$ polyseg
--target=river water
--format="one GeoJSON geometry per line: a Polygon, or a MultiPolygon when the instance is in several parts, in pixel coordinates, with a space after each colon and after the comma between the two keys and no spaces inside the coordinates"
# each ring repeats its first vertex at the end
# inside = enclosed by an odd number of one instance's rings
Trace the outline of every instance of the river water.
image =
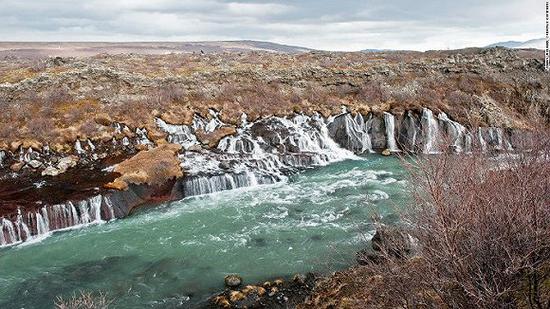
{"type": "Polygon", "coordinates": [[[127,218],[81,229],[56,233],[40,241],[0,250],[0,308],[51,308],[57,296],[68,297],[79,291],[104,291],[114,302],[114,308],[190,308],[199,306],[213,293],[223,289],[223,279],[227,274],[236,273],[242,276],[247,284],[280,277],[289,277],[296,273],[316,272],[323,273],[341,269],[353,263],[354,253],[363,246],[373,233],[372,216],[381,216],[383,222],[392,223],[397,220],[397,214],[407,199],[405,174],[398,159],[372,155],[360,160],[349,160],[305,171],[291,177],[287,182],[221,192],[142,209],[127,218]]]}

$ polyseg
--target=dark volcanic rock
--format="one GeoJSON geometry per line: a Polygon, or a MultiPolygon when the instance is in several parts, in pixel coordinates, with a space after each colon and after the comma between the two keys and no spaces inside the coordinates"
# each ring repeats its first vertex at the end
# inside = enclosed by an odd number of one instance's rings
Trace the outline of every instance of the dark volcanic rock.
{"type": "Polygon", "coordinates": [[[242,283],[242,279],[240,276],[236,275],[229,275],[225,277],[224,281],[226,286],[230,288],[235,288],[241,285],[242,283]]]}
{"type": "Polygon", "coordinates": [[[372,249],[375,251],[390,254],[396,257],[403,257],[409,255],[413,249],[413,245],[409,235],[403,232],[397,228],[391,227],[384,227],[378,229],[376,233],[372,239],[372,249]]]}
{"type": "Polygon", "coordinates": [[[414,244],[410,236],[398,228],[392,227],[382,227],[377,229],[377,231],[371,241],[371,245],[372,249],[364,249],[356,253],[356,262],[361,265],[376,264],[380,264],[389,257],[402,258],[406,257],[412,254],[414,250],[414,244]]]}
{"type": "Polygon", "coordinates": [[[316,280],[316,276],[312,274],[294,276],[292,280],[285,281],[280,279],[265,282],[260,285],[249,285],[239,290],[227,290],[211,298],[209,303],[204,307],[209,308],[295,308],[298,304],[302,303],[314,288],[316,280]]]}

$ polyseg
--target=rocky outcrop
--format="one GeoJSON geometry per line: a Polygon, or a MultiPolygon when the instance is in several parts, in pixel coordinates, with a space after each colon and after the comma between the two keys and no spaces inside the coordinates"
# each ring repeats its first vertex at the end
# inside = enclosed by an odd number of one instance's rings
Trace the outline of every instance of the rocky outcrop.
{"type": "Polygon", "coordinates": [[[416,249],[416,244],[413,238],[398,227],[380,226],[382,227],[377,228],[376,232],[371,240],[371,249],[364,249],[356,253],[356,260],[359,265],[379,264],[389,259],[393,258],[402,259],[407,258],[413,255],[416,249]]]}
{"type": "Polygon", "coordinates": [[[181,178],[183,175],[177,155],[178,151],[181,150],[181,146],[177,144],[164,144],[149,150],[145,150],[140,152],[136,155],[114,166],[113,171],[121,175],[112,182],[105,185],[108,188],[120,190],[126,190],[131,183],[137,185],[144,184],[152,186],[160,185],[172,179],[181,178]]]}
{"type": "Polygon", "coordinates": [[[63,155],[44,147],[41,152],[32,148],[25,149],[20,145],[17,152],[3,152],[3,166],[16,162],[28,169],[41,171],[45,182],[73,169],[82,171],[81,177],[86,177],[86,167],[91,166],[102,157],[106,160],[115,153],[125,153],[127,157],[140,148],[144,150],[130,158],[109,164],[101,170],[114,176],[102,183],[100,193],[88,193],[82,197],[61,203],[36,207],[37,200],[3,210],[0,244],[5,245],[20,242],[45,233],[73,226],[107,221],[128,216],[135,207],[147,203],[178,199],[242,187],[269,184],[285,180],[287,176],[303,169],[349,159],[355,159],[359,155],[382,151],[386,155],[396,152],[435,154],[443,151],[464,152],[510,150],[521,134],[517,131],[494,128],[469,129],[451,119],[443,112],[437,114],[426,108],[422,112],[408,111],[400,115],[386,113],[352,114],[344,109],[341,114],[326,118],[317,113],[311,116],[296,114],[292,117],[269,117],[248,123],[246,113],[241,116],[241,125],[225,135],[228,127],[212,109],[210,119],[195,114],[192,125],[176,125],[157,119],[158,128],[165,132],[168,144],[156,146],[152,143],[143,129],[132,130],[120,124],[113,124],[119,131],[133,132],[119,140],[113,140],[106,144],[94,144],[90,141],[75,141],[74,153],[63,155]],[[208,136],[221,136],[216,144],[203,137],[208,136]]]}

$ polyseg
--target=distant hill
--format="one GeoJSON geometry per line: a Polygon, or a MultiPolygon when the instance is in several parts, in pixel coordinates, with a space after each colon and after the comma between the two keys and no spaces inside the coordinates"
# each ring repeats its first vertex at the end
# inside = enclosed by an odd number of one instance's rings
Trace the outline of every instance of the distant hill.
{"type": "Polygon", "coordinates": [[[526,49],[530,48],[537,49],[545,49],[545,41],[544,37],[539,39],[535,39],[523,42],[517,41],[511,41],[495,43],[487,46],[485,47],[503,47],[515,49],[526,49]]]}
{"type": "Polygon", "coordinates": [[[361,50],[361,52],[368,53],[374,53],[383,52],[394,51],[390,49],[363,49],[365,50],[361,50]]]}
{"type": "Polygon", "coordinates": [[[244,41],[215,41],[193,42],[0,42],[0,57],[11,55],[23,57],[41,57],[45,56],[82,57],[92,56],[103,53],[110,54],[121,54],[125,53],[146,54],[192,53],[244,52],[253,51],[264,51],[278,53],[286,53],[293,54],[311,51],[311,49],[300,47],[267,42],[243,40],[244,41]]]}

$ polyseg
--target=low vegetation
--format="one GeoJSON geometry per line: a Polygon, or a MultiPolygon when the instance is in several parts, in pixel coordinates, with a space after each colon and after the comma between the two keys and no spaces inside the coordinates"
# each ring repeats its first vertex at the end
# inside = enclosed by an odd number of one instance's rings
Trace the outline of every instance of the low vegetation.
{"type": "Polygon", "coordinates": [[[75,294],[71,297],[66,299],[59,297],[55,302],[55,308],[58,309],[108,309],[113,301],[114,300],[109,299],[107,295],[103,293],[93,294],[95,293],[81,291],[80,294],[75,294]]]}
{"type": "Polygon", "coordinates": [[[525,145],[527,152],[504,154],[497,158],[478,154],[468,156],[445,154],[417,159],[410,167],[414,198],[410,214],[404,217],[403,232],[409,234],[413,240],[410,252],[393,243],[389,250],[377,248],[379,255],[368,255],[362,259],[364,264],[336,274],[320,282],[303,308],[534,308],[541,309],[550,307],[550,164],[550,139],[546,132],[536,139],[537,143],[525,145]]]}
{"type": "Polygon", "coordinates": [[[340,112],[342,104],[348,106],[352,111],[361,113],[390,111],[397,114],[407,110],[419,110],[424,107],[445,111],[452,118],[464,124],[525,128],[531,127],[527,115],[534,112],[550,119],[548,75],[544,73],[541,53],[498,49],[480,50],[475,49],[447,52],[329,53],[316,52],[292,55],[255,52],[245,53],[149,55],[102,55],[88,58],[20,59],[0,59],[0,105],[2,112],[0,119],[0,148],[8,148],[13,141],[23,141],[29,144],[71,144],[77,139],[107,140],[115,134],[110,124],[114,121],[124,123],[132,127],[146,127],[151,135],[160,136],[153,118],[160,117],[171,123],[190,123],[195,112],[209,118],[208,108],[213,108],[221,112],[221,117],[227,124],[238,125],[243,112],[249,113],[249,121],[267,115],[286,115],[296,112],[312,113],[319,112],[326,116],[340,112]]]}

